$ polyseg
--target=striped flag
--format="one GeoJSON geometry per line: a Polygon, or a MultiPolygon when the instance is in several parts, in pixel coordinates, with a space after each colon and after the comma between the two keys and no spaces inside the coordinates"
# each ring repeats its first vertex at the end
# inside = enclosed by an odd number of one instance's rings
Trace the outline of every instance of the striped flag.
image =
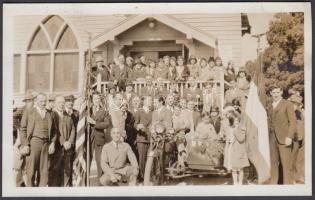
{"type": "Polygon", "coordinates": [[[250,160],[255,167],[258,175],[258,183],[261,184],[267,181],[270,177],[270,159],[269,138],[268,125],[266,107],[266,99],[265,86],[263,74],[261,69],[257,66],[252,80],[250,86],[247,103],[246,104],[244,121],[246,126],[247,132],[247,145],[248,155],[250,160]]]}
{"type": "Polygon", "coordinates": [[[79,115],[79,119],[77,127],[77,134],[75,146],[75,152],[74,169],[75,177],[76,177],[75,181],[74,186],[86,186],[87,162],[86,164],[86,120],[87,114],[86,109],[87,105],[85,101],[80,105],[79,115]]]}

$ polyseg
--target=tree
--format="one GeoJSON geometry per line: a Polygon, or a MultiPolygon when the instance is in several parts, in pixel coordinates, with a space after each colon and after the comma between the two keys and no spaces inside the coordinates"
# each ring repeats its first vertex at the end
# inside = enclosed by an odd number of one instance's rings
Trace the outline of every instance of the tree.
{"type": "Polygon", "coordinates": [[[301,95],[304,96],[304,14],[297,12],[295,13],[279,13],[274,15],[274,20],[270,22],[269,30],[267,33],[267,40],[269,45],[262,54],[263,58],[262,65],[263,63],[263,70],[266,81],[265,80],[267,89],[272,85],[276,83],[283,87],[286,98],[288,95],[288,91],[291,87],[300,92],[301,95]]]}

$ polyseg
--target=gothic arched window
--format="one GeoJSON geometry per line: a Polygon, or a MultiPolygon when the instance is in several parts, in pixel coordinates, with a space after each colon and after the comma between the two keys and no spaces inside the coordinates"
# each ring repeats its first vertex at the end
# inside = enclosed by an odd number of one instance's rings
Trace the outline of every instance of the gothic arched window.
{"type": "Polygon", "coordinates": [[[60,92],[73,91],[78,89],[79,52],[79,48],[74,34],[66,22],[60,16],[51,16],[39,24],[34,34],[28,47],[27,56],[27,90],[49,92],[60,92]]]}

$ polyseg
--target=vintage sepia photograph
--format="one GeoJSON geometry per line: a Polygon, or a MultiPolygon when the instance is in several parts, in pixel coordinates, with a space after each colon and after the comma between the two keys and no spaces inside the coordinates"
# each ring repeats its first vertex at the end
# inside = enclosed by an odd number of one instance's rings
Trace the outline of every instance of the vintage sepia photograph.
{"type": "Polygon", "coordinates": [[[102,191],[111,191],[108,195],[184,195],[190,191],[197,193],[198,187],[206,195],[279,195],[300,194],[311,195],[311,131],[311,43],[311,22],[310,3],[286,3],[195,3],[105,4],[18,4],[4,5],[4,65],[3,90],[8,99],[4,101],[3,130],[3,193],[9,196],[45,195],[90,195],[82,191],[100,191],[92,194],[106,196],[102,191]],[[286,187],[293,189],[287,194],[283,192],[286,187]],[[159,189],[170,191],[158,194],[159,189]]]}

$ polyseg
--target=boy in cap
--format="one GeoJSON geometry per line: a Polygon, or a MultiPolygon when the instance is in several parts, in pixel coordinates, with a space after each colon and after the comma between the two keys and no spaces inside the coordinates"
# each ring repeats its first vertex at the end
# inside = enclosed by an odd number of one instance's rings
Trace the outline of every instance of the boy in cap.
{"type": "Polygon", "coordinates": [[[127,179],[130,186],[135,186],[137,178],[139,172],[137,159],[130,146],[126,143],[121,141],[121,134],[123,130],[116,128],[112,128],[111,133],[112,141],[104,146],[102,150],[101,157],[101,166],[104,173],[100,178],[101,184],[105,186],[110,185],[118,185],[118,182],[122,181],[122,179],[127,179]],[[127,163],[129,159],[130,164],[127,163]]]}

